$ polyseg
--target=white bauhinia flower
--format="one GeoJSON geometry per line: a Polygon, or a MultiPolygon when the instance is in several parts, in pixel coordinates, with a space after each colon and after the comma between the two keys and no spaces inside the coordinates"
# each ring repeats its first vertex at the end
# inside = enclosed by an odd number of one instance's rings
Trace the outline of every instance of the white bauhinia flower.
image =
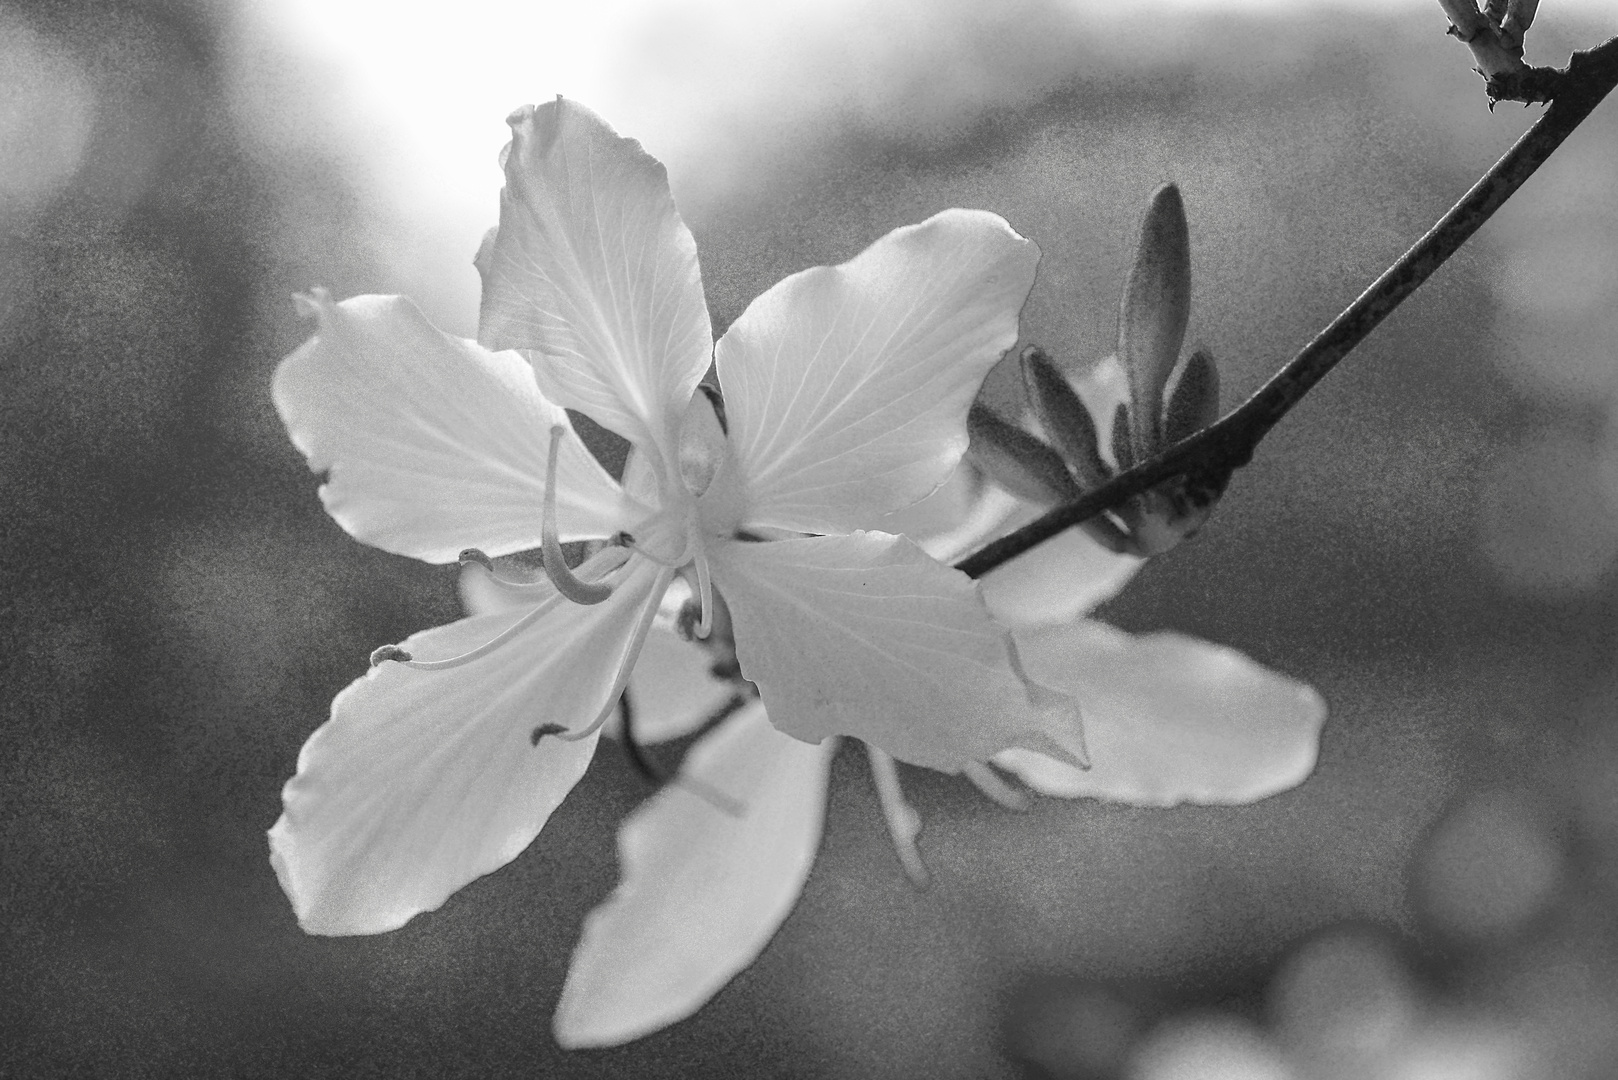
{"type": "MultiPolygon", "coordinates": [[[[755,703],[696,741],[676,777],[626,819],[619,833],[620,885],[587,919],[553,1023],[558,1042],[570,1047],[609,1046],[636,1039],[692,1014],[759,955],[797,901],[819,845],[832,747],[809,748],[770,729],[763,705],[755,703]]],[[[1082,616],[1127,584],[1142,560],[1110,551],[1073,528],[986,575],[981,588],[992,613],[1014,633],[1029,675],[1080,700],[1092,765],[1087,771],[1033,750],[1009,749],[991,760],[1040,794],[1152,807],[1250,803],[1303,782],[1314,766],[1326,706],[1309,686],[1260,666],[1234,650],[1173,633],[1134,636],[1082,616]]],[[[916,536],[939,559],[955,559],[1032,512],[1005,492],[979,483],[970,464],[963,464],[954,482],[892,524],[916,536]]],[[[638,735],[647,743],[697,731],[722,692],[718,681],[687,677],[637,685],[638,735]]],[[[915,842],[920,823],[900,793],[892,760],[872,749],[873,776],[901,861],[914,879],[925,874],[915,842]]],[[[1012,806],[1026,797],[994,770],[976,763],[962,771],[989,796],[1012,806]]],[[[681,661],[700,674],[701,650],[663,634],[652,639],[673,670],[681,661]]],[[[462,588],[472,610],[498,609],[503,603],[473,570],[462,588]]],[[[1097,395],[1114,398],[1128,389],[1110,373],[1097,395]]]]}
{"type": "MultiPolygon", "coordinates": [[[[881,526],[883,516],[922,499],[946,481],[966,448],[965,414],[986,372],[1016,340],[1018,313],[1032,283],[1039,252],[994,214],[953,209],[891,233],[845,264],[796,273],[757,298],[714,345],[691,235],[674,209],[663,166],[581,106],[561,100],[512,114],[499,225],[477,257],[485,288],[477,343],[443,335],[402,297],[305,298],[319,329],[276,373],[273,396],[295,444],[327,479],[320,491],[329,513],[357,540],[435,563],[543,548],[547,580],[498,585],[513,602],[377,651],[374,669],[336,696],[331,717],[305,744],[270,838],[273,865],[303,928],[317,934],[373,933],[394,928],[522,852],[584,771],[672,578],[690,575],[707,625],[716,586],[728,605],[741,672],[758,687],[773,730],[749,709],[746,729],[692,760],[755,785],[735,796],[752,805],[821,787],[832,736],[853,735],[907,763],[966,771],[1015,746],[1080,764],[1084,748],[1074,699],[1026,679],[1010,634],[993,620],[977,584],[881,526]],[[621,485],[584,449],[564,410],[578,410],[632,446],[621,485]],[[570,539],[606,541],[571,571],[559,546],[570,539]],[[712,361],[724,396],[722,412],[698,386],[712,361]],[[822,779],[771,780],[803,765],[822,779]]],[[[737,856],[784,880],[818,830],[819,807],[806,817],[793,810],[777,824],[780,850],[750,834],[737,856]]]]}

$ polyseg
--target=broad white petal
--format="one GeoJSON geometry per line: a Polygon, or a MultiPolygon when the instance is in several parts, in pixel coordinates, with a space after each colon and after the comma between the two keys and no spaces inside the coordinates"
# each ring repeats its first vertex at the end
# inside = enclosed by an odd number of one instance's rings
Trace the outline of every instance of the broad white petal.
{"type": "Polygon", "coordinates": [[[1087,797],[1162,808],[1182,803],[1237,804],[1255,801],[1298,785],[1313,771],[1326,707],[1310,686],[1268,669],[1231,649],[1169,632],[1135,637],[1097,622],[1083,621],[1069,626],[1016,634],[1028,674],[1075,695],[1083,708],[1093,768],[1084,772],[1037,753],[1012,749],[994,759],[1041,793],[1065,797],[1087,797]]]}
{"type": "Polygon", "coordinates": [[[553,1023],[557,1041],[566,1048],[615,1045],[636,1039],[691,1015],[760,954],[798,899],[820,843],[833,741],[811,747],[774,731],[757,702],[694,746],[680,774],[736,800],[742,812],[735,816],[673,782],[626,819],[619,833],[620,883],[609,899],[590,913],[573,959],[553,1023]]]}
{"type": "Polygon", "coordinates": [[[710,671],[715,656],[699,644],[683,640],[673,632],[654,627],[647,637],[629,682],[634,710],[634,732],[638,742],[650,744],[676,739],[696,731],[738,691],[736,684],[713,677],[710,671]]]}
{"type": "Polygon", "coordinates": [[[962,573],[936,563],[907,538],[864,532],[849,535],[759,543],[727,542],[710,546],[714,580],[730,606],[742,674],[757,684],[773,723],[788,734],[814,743],[832,735],[854,735],[907,762],[952,772],[1015,745],[1082,756],[1082,732],[1072,699],[1024,682],[1007,632],[992,621],[974,583],[962,573]]]}
{"type": "Polygon", "coordinates": [[[542,396],[529,366],[515,353],[496,353],[436,330],[409,299],[395,296],[360,296],[336,304],[318,290],[312,302],[319,319],[318,333],[278,366],[272,396],[292,439],[313,471],[329,473],[320,493],[330,515],[355,538],[389,551],[434,562],[451,562],[468,546],[496,555],[539,546],[550,429],[555,423],[569,426],[558,461],[558,515],[563,539],[603,538],[624,527],[624,501],[616,485],[573,434],[564,412],[542,396]]]}
{"type": "Polygon", "coordinates": [[[479,340],[490,348],[523,350],[532,362],[546,395],[644,447],[650,440],[672,467],[677,424],[712,356],[712,333],[701,285],[695,242],[674,207],[664,167],[582,105],[560,98],[539,107],[522,107],[507,118],[514,135],[504,157],[505,179],[498,232],[478,257],[484,285],[479,340]]]}
{"type": "Polygon", "coordinates": [[[1069,623],[1115,595],[1134,577],[1144,560],[1108,551],[1080,528],[1070,528],[988,573],[981,581],[984,599],[995,618],[1008,627],[1016,628],[1069,623]]]}
{"type": "Polygon", "coordinates": [[[945,481],[967,447],[966,412],[987,371],[1017,339],[1017,316],[1033,280],[1039,250],[994,214],[951,209],[918,224],[893,231],[847,263],[804,271],[789,277],[755,300],[723,336],[715,352],[736,464],[731,481],[744,493],[744,523],[818,533],[850,531],[921,499],[945,481]]]}
{"type": "MultiPolygon", "coordinates": [[[[435,909],[458,888],[512,860],[526,847],[585,770],[597,736],[569,742],[550,736],[532,739],[537,726],[556,723],[578,731],[612,701],[637,630],[654,610],[666,571],[638,557],[613,576],[619,590],[603,604],[582,608],[556,598],[544,614],[495,651],[456,668],[424,671],[385,661],[336,696],[330,720],[313,734],[300,753],[297,773],[283,790],[284,813],[270,832],[272,863],[302,927],[311,934],[370,934],[397,928],[417,913],[435,909]]],[[[443,660],[473,650],[519,622],[523,613],[508,611],[469,618],[411,636],[401,646],[418,660],[443,660]]]]}

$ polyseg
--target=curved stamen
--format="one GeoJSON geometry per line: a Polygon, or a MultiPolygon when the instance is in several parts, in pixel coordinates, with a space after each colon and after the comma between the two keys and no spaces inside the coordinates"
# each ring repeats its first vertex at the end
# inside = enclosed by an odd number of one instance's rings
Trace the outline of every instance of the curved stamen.
{"type": "Polygon", "coordinates": [[[906,874],[917,888],[924,889],[930,887],[931,877],[915,842],[921,828],[921,817],[905,799],[894,758],[867,742],[866,747],[879,800],[897,856],[906,874]]]}
{"type": "Polygon", "coordinates": [[[706,640],[709,636],[712,628],[714,602],[711,576],[709,564],[705,555],[699,555],[695,561],[698,580],[700,603],[700,618],[694,632],[698,639],[706,640]]]}
{"type": "Polygon", "coordinates": [[[989,766],[978,762],[969,762],[963,768],[963,774],[987,797],[1006,809],[1019,812],[1026,812],[1031,808],[1032,802],[1026,793],[1015,788],[989,766]]]}
{"type": "Polygon", "coordinates": [[[529,593],[548,594],[555,588],[549,580],[544,580],[528,582],[511,580],[500,575],[497,571],[493,560],[480,549],[469,548],[463,550],[459,555],[457,561],[463,569],[471,565],[477,565],[484,570],[489,581],[508,591],[519,593],[529,593]]]}
{"type": "Polygon", "coordinates": [[[556,487],[560,442],[567,429],[562,424],[552,426],[542,518],[542,546],[543,568],[547,576],[562,596],[580,605],[594,605],[606,600],[612,593],[611,585],[585,583],[574,575],[567,565],[561,549],[557,525],[556,487]]]}
{"type": "MultiPolygon", "coordinates": [[[[618,672],[606,698],[606,703],[595,718],[579,731],[555,732],[556,737],[565,741],[576,741],[594,734],[616,710],[630,673],[638,657],[659,606],[655,601],[646,603],[620,661],[618,672]]],[[[660,599],[662,593],[667,587],[675,572],[671,569],[662,569],[652,589],[652,596],[660,599]]]]}
{"type": "Polygon", "coordinates": [[[415,661],[409,653],[395,646],[387,646],[372,653],[373,667],[378,661],[377,656],[387,650],[395,650],[395,655],[382,655],[381,660],[391,660],[413,669],[431,671],[451,669],[468,663],[492,652],[519,634],[540,617],[556,607],[561,602],[562,596],[553,594],[506,629],[487,642],[467,652],[454,657],[435,661],[415,661]]]}

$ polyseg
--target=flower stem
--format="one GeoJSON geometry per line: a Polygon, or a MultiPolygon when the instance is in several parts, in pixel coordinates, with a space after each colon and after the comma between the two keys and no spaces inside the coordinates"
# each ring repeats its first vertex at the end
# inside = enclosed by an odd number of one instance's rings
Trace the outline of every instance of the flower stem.
{"type": "Polygon", "coordinates": [[[1260,440],[1345,356],[1448,258],[1521,186],[1618,83],[1618,37],[1592,50],[1575,54],[1559,81],[1555,97],[1539,121],[1418,241],[1246,402],[1217,422],[983,548],[954,565],[970,577],[977,578],[1057,534],[1166,481],[1182,477],[1187,486],[1220,490],[1233,471],[1248,463],[1260,440]]]}

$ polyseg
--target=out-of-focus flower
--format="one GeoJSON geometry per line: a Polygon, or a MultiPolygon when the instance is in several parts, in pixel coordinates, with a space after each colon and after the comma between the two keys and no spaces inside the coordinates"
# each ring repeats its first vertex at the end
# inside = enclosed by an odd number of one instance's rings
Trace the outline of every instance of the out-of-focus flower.
{"type": "MultiPolygon", "coordinates": [[[[796,273],[757,299],[714,346],[691,235],[675,211],[662,166],[587,110],[563,100],[514,112],[499,225],[477,257],[484,288],[478,343],[442,335],[404,298],[306,299],[320,328],[277,372],[274,398],[295,443],[327,480],[321,490],[328,512],[358,540],[431,562],[479,561],[540,546],[547,581],[501,583],[514,605],[415,635],[375,654],[373,670],[336,697],[330,720],[305,743],[270,840],[274,867],[306,931],[342,935],[390,930],[518,855],[583,773],[675,574],[694,579],[705,627],[715,611],[715,584],[728,604],[741,673],[757,685],[779,737],[752,708],[694,763],[784,796],[757,757],[760,746],[823,774],[831,735],[852,734],[906,761],[955,772],[1017,745],[1079,761],[1083,742],[1072,697],[1027,681],[1008,632],[993,620],[977,586],[900,535],[871,530],[887,514],[925,497],[948,478],[966,447],[965,414],[985,373],[1016,340],[1018,317],[1039,252],[994,214],[953,209],[887,235],[847,264],[796,273]],[[563,409],[578,410],[632,446],[620,484],[584,448],[563,409]],[[562,541],[607,541],[576,570],[565,564],[562,541]],[[721,408],[698,386],[712,359],[725,396],[721,408]]],[[[778,823],[756,858],[757,873],[787,860],[808,820],[778,823]]]]}
{"type": "MultiPolygon", "coordinates": [[[[686,756],[678,776],[626,819],[619,834],[620,885],[588,918],[558,1008],[554,1029],[563,1046],[602,1046],[628,1042],[692,1014],[757,957],[796,903],[820,840],[831,749],[807,747],[770,729],[764,704],[755,702],[700,739],[686,756]]],[[[997,619],[1013,627],[1023,661],[1035,677],[1079,699],[1093,766],[1087,771],[1034,751],[1011,749],[994,757],[994,764],[1043,794],[1163,807],[1182,803],[1229,804],[1255,801],[1299,784],[1313,769],[1325,707],[1312,688],[1261,667],[1235,651],[1172,633],[1135,637],[1080,616],[1120,590],[1142,560],[1110,552],[1079,530],[1070,530],[986,575],[982,594],[997,619]]],[[[916,536],[940,560],[958,557],[1030,511],[964,464],[949,485],[890,524],[916,536]]],[[[700,729],[718,692],[670,682],[646,685],[637,699],[643,739],[669,739],[700,729]]],[[[903,799],[891,758],[872,750],[871,768],[902,861],[913,878],[925,875],[914,844],[921,823],[903,799]]],[[[988,795],[1011,806],[1027,799],[999,771],[976,763],[962,771],[988,795]]],[[[475,611],[499,602],[480,570],[468,569],[465,593],[475,611]]]]}

